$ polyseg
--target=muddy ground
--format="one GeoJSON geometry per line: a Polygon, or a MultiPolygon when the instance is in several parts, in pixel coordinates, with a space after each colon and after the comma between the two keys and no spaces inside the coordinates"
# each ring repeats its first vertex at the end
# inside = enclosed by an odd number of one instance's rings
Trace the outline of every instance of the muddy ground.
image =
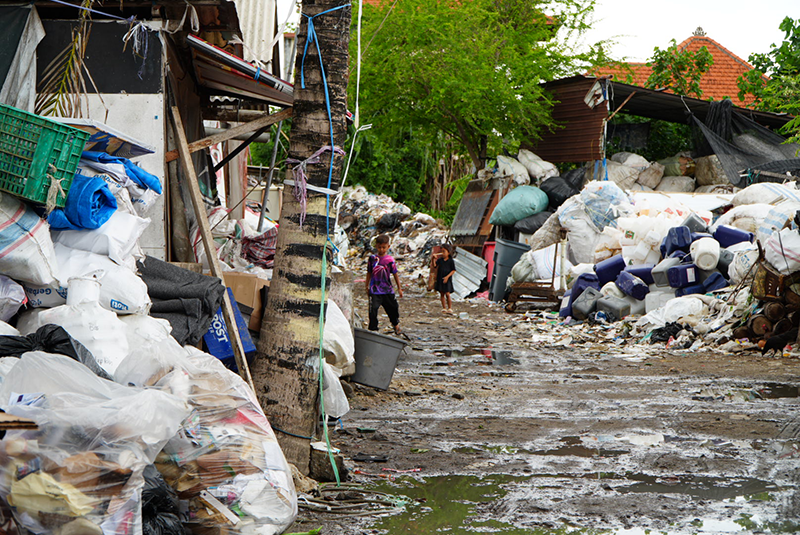
{"type": "MultiPolygon", "coordinates": [[[[604,339],[600,331],[590,334],[597,340],[570,344],[566,330],[535,311],[510,314],[483,301],[454,302],[455,316],[443,315],[435,294],[409,290],[401,301],[402,325],[411,342],[401,357],[388,392],[351,384],[350,411],[331,431],[331,441],[343,454],[350,472],[344,494],[326,494],[336,506],[355,500],[351,514],[366,511],[351,487],[386,492],[391,500],[409,500],[396,514],[383,516],[319,513],[302,508],[297,522],[289,531],[300,532],[321,526],[323,534],[532,533],[669,533],[800,532],[800,358],[764,357],[752,350],[739,353],[672,351],[656,346],[627,345],[604,339]],[[386,462],[352,461],[360,455],[386,462]]],[[[356,306],[366,316],[366,299],[357,295],[356,306]]]]}

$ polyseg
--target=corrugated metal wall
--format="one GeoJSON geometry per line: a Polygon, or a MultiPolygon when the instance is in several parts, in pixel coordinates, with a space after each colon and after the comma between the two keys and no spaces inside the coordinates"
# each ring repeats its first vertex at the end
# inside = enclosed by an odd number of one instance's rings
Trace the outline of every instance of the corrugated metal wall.
{"type": "Polygon", "coordinates": [[[540,141],[533,143],[523,143],[522,146],[532,151],[544,160],[556,163],[561,162],[583,162],[602,158],[603,121],[608,115],[606,104],[602,103],[593,109],[586,105],[584,98],[595,82],[594,78],[576,77],[546,84],[547,89],[554,94],[555,100],[559,101],[553,108],[552,117],[556,123],[563,125],[563,128],[556,128],[554,132],[545,134],[540,141]]]}
{"type": "MultiPolygon", "coordinates": [[[[273,50],[269,49],[269,45],[273,37],[276,25],[276,0],[234,0],[236,5],[244,42],[246,46],[244,50],[244,59],[250,61],[257,59],[265,64],[273,58],[273,50]]],[[[281,47],[283,42],[278,42],[281,47]]]]}

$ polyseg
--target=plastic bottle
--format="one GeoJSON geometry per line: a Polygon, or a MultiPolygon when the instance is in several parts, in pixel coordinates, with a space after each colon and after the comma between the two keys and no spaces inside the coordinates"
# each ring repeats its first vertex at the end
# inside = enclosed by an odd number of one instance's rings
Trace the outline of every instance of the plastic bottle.
{"type": "Polygon", "coordinates": [[[717,264],[717,268],[723,276],[727,279],[729,278],[729,267],[732,262],[735,254],[727,249],[721,248],[719,259],[717,264]]]}
{"type": "Polygon", "coordinates": [[[638,300],[643,300],[649,291],[648,285],[640,278],[627,271],[622,271],[618,276],[616,280],[616,285],[626,294],[638,300]]]}
{"type": "Polygon", "coordinates": [[[664,237],[656,231],[651,229],[645,236],[643,240],[651,249],[657,248],[661,242],[664,237]]]}
{"type": "Polygon", "coordinates": [[[617,283],[613,281],[607,283],[600,289],[600,293],[604,296],[614,296],[620,298],[624,298],[625,294],[616,284],[617,283]]]}
{"type": "Polygon", "coordinates": [[[665,238],[661,246],[663,250],[662,255],[666,257],[678,250],[688,251],[688,248],[691,243],[691,232],[689,228],[684,226],[677,226],[669,229],[665,238]]]}
{"type": "Polygon", "coordinates": [[[694,294],[702,294],[706,293],[705,286],[701,283],[697,283],[680,288],[676,290],[675,295],[678,297],[694,294]]]}
{"type": "Polygon", "coordinates": [[[575,281],[571,290],[569,305],[559,313],[563,317],[572,316],[572,305],[575,301],[585,289],[591,287],[598,290],[600,287],[596,273],[582,273],[575,281]]]}
{"type": "Polygon", "coordinates": [[[693,232],[692,231],[691,236],[692,243],[703,238],[713,238],[712,234],[705,232],[693,232]]]}
{"type": "Polygon", "coordinates": [[[667,276],[670,286],[674,288],[681,288],[699,283],[697,266],[693,264],[680,264],[672,267],[667,270],[667,276]]]}
{"type": "Polygon", "coordinates": [[[694,213],[692,213],[685,219],[682,225],[687,227],[693,232],[707,232],[707,225],[704,219],[694,213]]]}
{"type": "Polygon", "coordinates": [[[596,264],[595,267],[595,273],[597,274],[598,282],[601,287],[607,283],[615,280],[619,273],[625,268],[626,264],[623,255],[616,255],[612,257],[596,264]]]}
{"type": "Polygon", "coordinates": [[[633,255],[633,259],[640,263],[644,262],[651,250],[647,243],[642,240],[635,248],[633,255]]]}
{"type": "Polygon", "coordinates": [[[721,247],[726,248],[737,243],[744,242],[752,242],[754,238],[754,234],[749,232],[744,231],[737,228],[723,225],[719,225],[713,235],[714,239],[718,241],[721,247]]]}
{"type": "Polygon", "coordinates": [[[656,265],[651,271],[654,283],[655,284],[660,287],[670,287],[667,272],[671,267],[679,265],[681,260],[677,258],[666,258],[656,265]]]}
{"type": "Polygon", "coordinates": [[[653,284],[654,280],[653,281],[652,270],[655,266],[653,262],[652,264],[647,264],[632,266],[627,266],[624,271],[628,272],[638,277],[643,280],[647,284],[653,284]]]}
{"type": "Polygon", "coordinates": [[[697,267],[703,270],[710,270],[715,268],[718,262],[720,253],[720,244],[714,239],[710,237],[704,237],[692,243],[690,248],[692,260],[697,267]]]}
{"type": "Polygon", "coordinates": [[[625,296],[623,299],[627,302],[630,307],[630,315],[643,315],[646,311],[646,305],[644,300],[638,300],[631,296],[625,296]]]}
{"type": "Polygon", "coordinates": [[[597,310],[604,312],[612,317],[614,321],[619,320],[630,314],[630,304],[623,299],[612,296],[604,296],[597,301],[597,310]]]}
{"type": "Polygon", "coordinates": [[[584,290],[578,298],[572,303],[572,317],[578,320],[586,320],[591,313],[595,311],[597,302],[602,296],[601,292],[594,288],[590,287],[584,290]]]}
{"type": "Polygon", "coordinates": [[[651,250],[647,257],[645,258],[644,265],[655,265],[659,263],[662,259],[660,251],[656,248],[655,250],[651,250]]]}
{"type": "Polygon", "coordinates": [[[704,290],[706,293],[728,287],[729,283],[727,279],[719,272],[714,272],[707,278],[703,282],[704,290]]]}

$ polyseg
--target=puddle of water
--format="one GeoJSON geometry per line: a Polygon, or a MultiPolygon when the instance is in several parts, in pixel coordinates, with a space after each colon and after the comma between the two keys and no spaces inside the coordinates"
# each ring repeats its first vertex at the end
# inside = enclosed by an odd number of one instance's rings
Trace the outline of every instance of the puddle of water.
{"type": "Polygon", "coordinates": [[[396,495],[404,495],[413,501],[403,513],[378,519],[372,527],[393,535],[408,535],[431,534],[443,532],[454,533],[461,533],[481,526],[506,535],[529,535],[532,531],[517,529],[506,523],[477,518],[477,506],[482,503],[492,502],[505,496],[508,492],[503,486],[510,483],[523,483],[528,477],[497,474],[482,477],[453,475],[449,476],[429,477],[421,480],[409,477],[401,477],[392,482],[384,481],[376,483],[371,489],[396,495]]]}
{"type": "Polygon", "coordinates": [[[765,399],[792,398],[800,397],[800,386],[787,384],[775,383],[766,383],[763,387],[754,389],[754,391],[760,398],[765,399]]]}
{"type": "Polygon", "coordinates": [[[685,475],[666,478],[640,474],[626,474],[625,479],[639,482],[632,485],[615,487],[618,492],[625,493],[683,494],[710,500],[723,500],[735,498],[741,496],[754,496],[763,497],[765,493],[772,491],[781,491],[780,487],[771,482],[750,478],[720,478],[685,475]]]}
{"type": "Polygon", "coordinates": [[[502,366],[505,365],[517,365],[521,362],[516,358],[512,358],[521,354],[511,350],[496,350],[491,348],[469,347],[461,349],[445,349],[434,353],[451,358],[474,357],[486,357],[485,364],[502,366]]]}

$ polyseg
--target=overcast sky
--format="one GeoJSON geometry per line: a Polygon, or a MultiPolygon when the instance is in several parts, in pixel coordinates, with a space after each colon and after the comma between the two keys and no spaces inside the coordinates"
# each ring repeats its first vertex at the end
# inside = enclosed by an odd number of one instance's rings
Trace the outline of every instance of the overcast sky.
{"type": "Polygon", "coordinates": [[[615,59],[626,59],[630,61],[645,61],[651,56],[655,47],[666,48],[673,37],[678,43],[691,36],[699,25],[707,35],[745,60],[754,52],[769,52],[770,44],[783,42],[783,34],[778,27],[784,17],[789,16],[795,19],[800,18],[800,0],[675,0],[665,1],[597,0],[593,28],[586,36],[586,43],[613,38],[619,43],[610,50],[615,59]]]}

